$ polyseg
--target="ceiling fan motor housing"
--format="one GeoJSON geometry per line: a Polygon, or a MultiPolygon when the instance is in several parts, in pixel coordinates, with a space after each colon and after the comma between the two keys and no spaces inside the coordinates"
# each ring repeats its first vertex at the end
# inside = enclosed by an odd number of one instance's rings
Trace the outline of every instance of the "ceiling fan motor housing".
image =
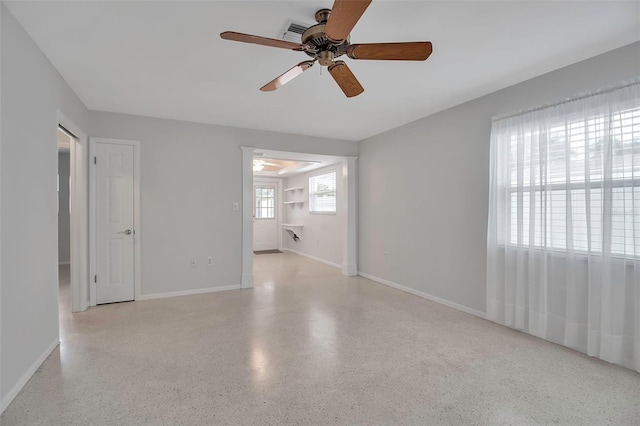
{"type": "Polygon", "coordinates": [[[332,65],[333,59],[345,54],[349,45],[349,37],[345,40],[337,44],[328,39],[324,32],[325,26],[331,10],[329,9],[320,9],[315,16],[318,24],[311,26],[302,34],[301,38],[302,44],[308,45],[312,47],[312,51],[306,51],[307,54],[315,59],[318,59],[320,64],[324,66],[332,65]]]}
{"type": "Polygon", "coordinates": [[[326,50],[324,50],[317,53],[318,61],[321,66],[328,66],[333,64],[334,57],[335,57],[333,52],[326,50]]]}

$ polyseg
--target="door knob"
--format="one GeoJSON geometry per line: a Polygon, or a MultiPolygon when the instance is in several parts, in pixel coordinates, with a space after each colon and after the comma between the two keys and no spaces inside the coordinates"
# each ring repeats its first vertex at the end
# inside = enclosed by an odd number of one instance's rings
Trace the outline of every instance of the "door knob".
{"type": "Polygon", "coordinates": [[[128,230],[121,231],[117,233],[124,233],[126,235],[130,235],[132,234],[132,230],[130,229],[126,229],[128,230]]]}

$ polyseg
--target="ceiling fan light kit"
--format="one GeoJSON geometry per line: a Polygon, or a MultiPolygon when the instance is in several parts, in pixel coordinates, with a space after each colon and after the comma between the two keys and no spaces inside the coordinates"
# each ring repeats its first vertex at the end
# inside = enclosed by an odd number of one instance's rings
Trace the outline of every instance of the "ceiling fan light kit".
{"type": "Polygon", "coordinates": [[[262,87],[261,91],[273,91],[281,87],[311,67],[317,61],[321,66],[325,66],[345,95],[351,97],[359,95],[364,89],[344,61],[335,59],[344,55],[353,60],[425,61],[432,52],[432,44],[426,41],[422,42],[350,44],[350,33],[369,5],[372,0],[335,0],[333,9],[321,9],[316,12],[315,17],[317,24],[308,28],[302,35],[299,43],[228,31],[219,34],[224,39],[304,52],[313,59],[301,62],[262,87]]]}

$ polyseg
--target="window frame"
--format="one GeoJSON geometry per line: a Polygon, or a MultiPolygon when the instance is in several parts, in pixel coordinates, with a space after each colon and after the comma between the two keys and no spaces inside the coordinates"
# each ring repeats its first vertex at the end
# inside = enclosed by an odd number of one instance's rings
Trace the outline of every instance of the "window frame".
{"type": "MultiPolygon", "coordinates": [[[[253,216],[255,220],[273,220],[277,219],[277,188],[274,183],[272,187],[270,184],[255,184],[253,193],[254,192],[253,197],[254,199],[253,216]],[[273,207],[258,207],[257,203],[256,188],[267,189],[273,189],[273,207]],[[273,213],[273,217],[257,217],[258,209],[266,209],[267,211],[271,210],[273,213]]],[[[262,197],[261,195],[260,199],[268,199],[272,197],[262,197]]]]}
{"type": "MultiPolygon", "coordinates": [[[[536,194],[542,192],[565,191],[570,193],[575,190],[580,190],[587,191],[587,183],[576,182],[578,183],[572,183],[568,186],[563,184],[534,185],[522,186],[522,192],[536,194]]],[[[513,248],[522,247],[551,251],[559,253],[568,253],[568,249],[550,245],[538,244],[534,237],[532,242],[518,244],[518,242],[513,240],[511,232],[504,239],[508,241],[506,245],[513,248]]],[[[640,188],[640,178],[618,179],[609,181],[611,189],[620,188],[640,188]]],[[[598,248],[592,248],[591,251],[578,248],[571,249],[573,253],[588,255],[595,255],[603,253],[603,247],[598,248]]],[[[640,256],[628,255],[613,251],[611,247],[609,250],[611,257],[623,259],[640,259],[640,256]]],[[[597,189],[601,189],[605,186],[603,181],[592,181],[589,186],[590,190],[597,189]]],[[[516,197],[519,191],[517,186],[511,185],[508,187],[509,201],[515,193],[516,197]]],[[[509,215],[509,230],[512,231],[514,227],[517,227],[517,223],[514,225],[509,215]]],[[[611,213],[604,215],[609,217],[609,223],[613,215],[611,213]]],[[[612,243],[611,235],[609,235],[609,242],[612,243]]],[[[514,212],[510,209],[510,213],[514,212]]]]}
{"type": "MultiPolygon", "coordinates": [[[[640,254],[634,255],[613,251],[613,239],[611,233],[611,227],[613,215],[611,212],[602,212],[602,229],[608,228],[608,231],[603,231],[600,247],[588,249],[576,248],[570,249],[536,242],[535,235],[527,237],[527,242],[518,243],[517,238],[513,240],[513,229],[519,226],[511,220],[514,211],[509,207],[509,234],[503,236],[503,245],[512,248],[519,248],[534,251],[546,251],[557,255],[568,254],[569,252],[587,257],[601,255],[604,251],[605,238],[609,245],[608,252],[611,257],[623,261],[634,261],[640,259],[640,254]]],[[[586,194],[587,190],[602,189],[606,186],[612,189],[621,188],[629,188],[633,191],[640,186],[640,178],[626,177],[606,178],[593,180],[587,179],[580,181],[573,181],[568,184],[555,182],[542,185],[538,183],[531,183],[519,186],[517,181],[503,187],[508,193],[508,198],[504,201],[510,205],[513,196],[522,193],[534,194],[534,199],[537,194],[563,190],[567,196],[571,196],[572,191],[581,190],[586,194]]],[[[573,120],[585,122],[595,117],[568,116],[549,124],[549,128],[561,125],[568,120],[573,120]]],[[[638,108],[630,108],[629,110],[638,111],[638,108]]],[[[513,172],[510,167],[509,172],[511,176],[513,172]]],[[[512,154],[510,145],[508,153],[512,154]]],[[[621,110],[616,113],[625,112],[621,110]]],[[[519,210],[516,209],[516,216],[519,210]]]]}
{"type": "Polygon", "coordinates": [[[308,178],[309,205],[308,209],[310,214],[317,215],[337,215],[338,206],[337,169],[332,169],[330,170],[326,170],[322,172],[311,175],[308,178]],[[315,210],[314,196],[318,193],[314,190],[312,190],[312,184],[311,186],[312,179],[322,176],[332,174],[336,176],[334,178],[335,190],[326,192],[326,194],[331,194],[332,192],[335,199],[334,210],[332,211],[319,211],[315,210]]]}

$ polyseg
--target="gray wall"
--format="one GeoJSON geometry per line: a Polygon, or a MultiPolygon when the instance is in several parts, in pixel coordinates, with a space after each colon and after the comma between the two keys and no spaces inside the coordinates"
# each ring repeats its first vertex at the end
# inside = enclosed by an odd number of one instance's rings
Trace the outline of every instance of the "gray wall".
{"type": "Polygon", "coordinates": [[[101,112],[90,112],[90,135],[98,137],[136,140],[141,142],[141,257],[141,291],[144,295],[240,284],[241,271],[242,193],[241,146],[250,146],[275,150],[334,155],[357,155],[357,143],[353,142],[168,120],[101,112]],[[207,266],[206,261],[209,256],[214,258],[214,266],[207,266]],[[238,211],[232,211],[233,201],[241,204],[238,211]],[[190,265],[190,259],[196,259],[198,265],[194,269],[190,265]]]}
{"type": "Polygon", "coordinates": [[[486,311],[486,232],[488,205],[489,145],[491,117],[553,102],[638,76],[640,68],[640,43],[636,43],[499,91],[359,142],[359,269],[363,272],[482,312],[486,311]]]}
{"type": "Polygon", "coordinates": [[[58,302],[57,207],[56,177],[58,168],[57,131],[58,109],[79,127],[86,130],[88,123],[87,110],[4,5],[0,5],[1,22],[0,37],[1,86],[0,179],[1,206],[0,211],[1,250],[0,275],[0,395],[4,404],[8,401],[7,397],[23,379],[28,379],[30,369],[58,339],[58,302]]]}
{"type": "Polygon", "coordinates": [[[59,263],[68,263],[70,260],[70,222],[69,199],[69,183],[70,161],[70,154],[67,152],[60,152],[58,155],[58,171],[59,181],[58,204],[58,259],[59,263]]]}

